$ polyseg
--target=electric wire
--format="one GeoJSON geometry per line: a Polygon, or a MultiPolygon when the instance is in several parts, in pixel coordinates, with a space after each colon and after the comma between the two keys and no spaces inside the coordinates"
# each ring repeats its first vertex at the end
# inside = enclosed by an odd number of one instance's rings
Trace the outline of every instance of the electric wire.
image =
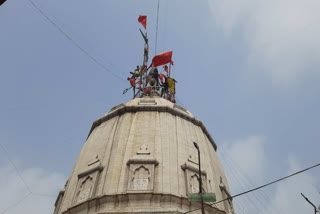
{"type": "Polygon", "coordinates": [[[11,159],[10,157],[9,159],[10,156],[8,152],[2,144],[1,142],[0,145],[0,146],[6,155],[7,157],[7,159],[13,167],[19,177],[23,183],[26,188],[28,192],[32,194],[32,192],[30,188],[25,181],[22,176],[20,172],[17,167],[11,159]]]}
{"type": "Polygon", "coordinates": [[[47,194],[36,193],[32,192],[32,195],[43,197],[57,197],[57,195],[53,195],[47,194]]]}
{"type": "MultiPolygon", "coordinates": [[[[54,22],[31,0],[28,1],[38,10],[39,14],[40,13],[61,33],[69,40],[79,49],[98,65],[106,71],[110,73],[115,77],[122,80],[124,79],[115,74],[98,61],[85,50],[77,43],[66,33],[54,22]]],[[[277,180],[261,186],[241,193],[233,196],[229,198],[216,202],[211,205],[212,206],[224,201],[252,192],[265,187],[293,176],[313,168],[319,166],[320,164],[317,164],[317,165],[310,167],[306,169],[277,180]]],[[[34,195],[43,196],[52,196],[54,195],[49,195],[34,193],[31,190],[24,180],[19,171],[13,162],[8,158],[9,161],[15,169],[21,180],[22,180],[28,191],[28,194],[23,198],[16,203],[16,205],[20,204],[20,203],[32,194],[34,195]]],[[[155,52],[156,54],[157,46],[158,23],[159,13],[159,0],[158,0],[157,15],[156,35],[155,52]]],[[[1,143],[0,145],[4,151],[8,154],[6,150],[1,143]]],[[[5,213],[8,209],[7,207],[7,209],[1,212],[0,214],[5,213]]],[[[185,213],[189,213],[194,211],[196,210],[191,211],[185,213]]],[[[183,105],[181,101],[180,103],[183,105]]]]}
{"type": "Polygon", "coordinates": [[[158,0],[157,7],[157,19],[156,28],[156,32],[155,47],[155,56],[157,52],[157,42],[158,28],[159,13],[159,7],[160,1],[158,0]]]}
{"type": "Polygon", "coordinates": [[[0,214],[4,214],[5,213],[11,209],[17,206],[26,199],[33,193],[29,192],[28,191],[27,195],[26,195],[15,203],[9,206],[2,211],[1,210],[0,214]]]}
{"type": "MultiPolygon", "coordinates": [[[[256,193],[259,198],[259,194],[263,197],[262,202],[268,200],[273,199],[272,202],[274,206],[267,206],[269,211],[270,207],[275,213],[284,213],[287,211],[283,210],[283,206],[280,204],[278,200],[274,200],[273,197],[273,192],[271,192],[271,189],[266,189],[266,190],[252,193],[255,195],[256,193]],[[268,191],[269,195],[267,193],[268,191]]],[[[236,170],[249,182],[251,186],[257,186],[259,185],[255,182],[248,176],[242,171],[241,172],[242,167],[237,164],[237,160],[236,162],[230,155],[226,155],[228,156],[228,160],[232,162],[235,166],[236,170]]],[[[266,182],[265,180],[264,182],[266,182]]]]}
{"type": "MultiPolygon", "coordinates": [[[[33,192],[29,186],[27,184],[20,172],[18,168],[11,159],[10,156],[10,155],[6,148],[0,142],[0,146],[4,152],[10,164],[11,164],[28,191],[28,194],[23,198],[19,200],[13,204],[9,206],[2,211],[1,210],[0,214],[2,214],[12,209],[17,206],[28,197],[32,195],[44,198],[53,197],[57,197],[57,195],[44,194],[40,193],[33,192]]],[[[70,141],[73,136],[72,136],[65,139],[62,141],[66,142],[70,141]]]]}
{"type": "MultiPolygon", "coordinates": [[[[224,166],[225,166],[225,171],[228,176],[227,175],[230,184],[235,184],[233,183],[237,182],[237,186],[240,187],[241,191],[243,191],[250,188],[255,185],[250,185],[250,187],[249,187],[243,182],[242,181],[242,176],[235,168],[237,167],[233,167],[234,165],[230,162],[228,161],[230,160],[229,157],[225,157],[224,153],[222,149],[220,149],[220,153],[222,157],[221,158],[222,161],[224,166]]],[[[238,206],[243,201],[244,203],[249,205],[250,204],[252,206],[246,206],[245,209],[247,213],[250,209],[255,209],[255,211],[259,210],[259,214],[260,212],[262,214],[263,212],[260,207],[264,207],[264,205],[256,205],[255,201],[252,200],[251,197],[247,197],[245,196],[235,201],[234,202],[234,206],[238,206]],[[240,199],[240,203],[239,201],[240,199]]],[[[259,197],[255,197],[255,199],[259,202],[260,202],[260,198],[259,197]]]]}
{"type": "MultiPolygon", "coordinates": [[[[221,157],[222,161],[229,162],[233,171],[235,171],[237,177],[237,181],[241,180],[242,179],[247,187],[246,189],[249,189],[248,185],[250,188],[254,186],[258,186],[258,184],[256,183],[242,171],[242,167],[237,164],[237,161],[234,160],[232,156],[227,153],[223,148],[221,151],[220,149],[220,154],[222,154],[226,157],[222,158],[221,157]]],[[[269,206],[265,205],[264,201],[269,201],[272,197],[269,196],[271,195],[266,194],[266,190],[264,191],[253,192],[253,195],[256,200],[260,203],[261,207],[264,207],[264,212],[271,213],[283,213],[285,212],[279,204],[277,200],[273,200],[274,206],[269,206]]]]}
{"type": "MultiPolygon", "coordinates": [[[[241,188],[241,192],[249,188],[245,186],[243,182],[240,181],[240,178],[238,174],[236,174],[235,170],[231,170],[231,167],[228,162],[224,162],[224,163],[226,167],[226,174],[227,172],[229,176],[228,177],[229,182],[232,181],[233,181],[232,183],[236,181],[237,181],[237,183],[241,188]]],[[[256,209],[254,210],[256,213],[260,213],[262,214],[263,212],[260,206],[256,205],[255,201],[250,197],[243,196],[245,197],[242,198],[238,200],[243,200],[248,206],[247,205],[245,209],[247,213],[250,209],[256,209]]],[[[236,204],[233,205],[237,205],[237,202],[236,204]]]]}
{"type": "Polygon", "coordinates": [[[184,108],[185,106],[181,100],[181,98],[180,100],[177,96],[176,98],[177,100],[184,108]]]}
{"type": "Polygon", "coordinates": [[[48,197],[57,197],[54,195],[44,194],[33,192],[29,186],[26,182],[18,168],[11,159],[10,156],[9,152],[6,149],[2,143],[0,143],[0,146],[4,152],[7,158],[7,159],[13,167],[20,179],[22,181],[28,192],[29,193],[33,195],[48,197]]]}
{"type": "MultiPolygon", "coordinates": [[[[252,195],[248,195],[242,196],[248,198],[251,202],[252,207],[254,207],[259,210],[262,208],[262,211],[258,212],[262,214],[265,213],[271,214],[272,213],[276,214],[281,213],[283,212],[276,211],[274,207],[273,206],[269,206],[265,203],[268,201],[269,201],[269,197],[263,195],[261,194],[265,191],[255,191],[257,192],[253,192],[252,195]]],[[[244,176],[244,173],[241,173],[238,167],[232,164],[234,163],[230,161],[232,160],[230,159],[229,158],[230,165],[234,167],[234,169],[236,176],[242,180],[243,180],[243,185],[247,187],[246,190],[258,185],[255,183],[250,181],[250,179],[246,179],[244,176]]],[[[234,200],[237,201],[241,200],[241,198],[240,197],[238,200],[234,200]]],[[[238,205],[240,203],[239,201],[238,205]]]]}
{"type": "Polygon", "coordinates": [[[17,206],[23,201],[31,195],[42,197],[56,197],[56,195],[52,195],[39,193],[33,192],[29,186],[26,182],[19,170],[12,160],[11,160],[9,152],[6,149],[3,144],[0,143],[0,146],[1,148],[4,152],[9,162],[13,167],[20,179],[22,181],[28,192],[26,196],[22,198],[13,204],[9,206],[2,211],[0,213],[1,214],[5,213],[13,208],[17,206]]]}
{"type": "MultiPolygon", "coordinates": [[[[314,168],[320,166],[320,163],[319,163],[312,166],[308,167],[304,169],[291,174],[273,181],[257,187],[243,192],[237,194],[227,198],[223,199],[219,201],[215,202],[211,205],[205,205],[206,207],[210,206],[210,207],[215,204],[217,204],[225,201],[230,200],[237,197],[250,193],[268,186],[281,181],[297,175],[314,168]]],[[[198,209],[191,210],[184,213],[185,214],[193,212],[202,209],[200,208],[196,208],[198,209]]]]}
{"type": "MultiPolygon", "coordinates": [[[[224,165],[225,172],[227,175],[230,187],[230,188],[234,187],[232,185],[236,180],[237,184],[241,190],[241,191],[246,189],[247,188],[243,187],[243,183],[239,181],[239,178],[238,180],[235,174],[234,176],[234,172],[230,170],[229,164],[227,162],[223,162],[223,167],[224,165]]],[[[247,197],[243,197],[242,199],[241,197],[242,202],[247,205],[244,209],[245,212],[248,212],[248,208],[249,209],[252,207],[248,205],[252,205],[252,201],[250,201],[247,197]]],[[[233,205],[238,208],[238,205],[237,201],[233,201],[233,205]]]]}
{"type": "Polygon", "coordinates": [[[165,18],[164,23],[164,28],[163,33],[164,31],[163,40],[163,46],[166,50],[167,49],[166,47],[167,29],[167,25],[168,9],[168,1],[165,1],[165,11],[164,20],[165,18]]]}
{"type": "Polygon", "coordinates": [[[116,78],[120,80],[125,81],[123,78],[113,72],[95,58],[90,54],[76,42],[57,24],[45,13],[44,13],[42,9],[35,4],[32,0],[28,0],[35,9],[50,23],[63,35],[74,45],[80,50],[97,65],[104,70],[108,72],[116,78]]]}

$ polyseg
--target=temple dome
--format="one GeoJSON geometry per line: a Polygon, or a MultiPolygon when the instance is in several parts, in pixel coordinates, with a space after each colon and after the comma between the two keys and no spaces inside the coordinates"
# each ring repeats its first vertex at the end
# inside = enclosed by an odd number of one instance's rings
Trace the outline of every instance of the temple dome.
{"type": "MultiPolygon", "coordinates": [[[[189,111],[180,106],[162,98],[155,96],[138,98],[114,107],[105,115],[94,121],[85,144],[81,151],[71,176],[68,181],[64,190],[60,193],[56,203],[55,213],[134,213],[182,213],[200,207],[199,202],[188,202],[188,195],[199,192],[198,177],[198,157],[193,142],[197,142],[201,152],[201,162],[203,186],[205,192],[215,193],[217,200],[224,199],[230,195],[226,178],[221,164],[216,153],[217,147],[214,141],[201,121],[197,120],[189,111]]],[[[206,207],[206,212],[218,214],[227,213],[233,213],[232,202],[220,203],[217,207],[206,207]]]]}

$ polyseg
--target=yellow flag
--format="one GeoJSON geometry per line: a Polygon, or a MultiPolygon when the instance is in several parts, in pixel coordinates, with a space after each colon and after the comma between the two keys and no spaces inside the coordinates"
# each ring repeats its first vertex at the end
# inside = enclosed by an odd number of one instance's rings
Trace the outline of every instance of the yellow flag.
{"type": "Polygon", "coordinates": [[[175,80],[169,77],[168,79],[167,77],[167,80],[168,86],[172,94],[175,94],[175,80]]]}

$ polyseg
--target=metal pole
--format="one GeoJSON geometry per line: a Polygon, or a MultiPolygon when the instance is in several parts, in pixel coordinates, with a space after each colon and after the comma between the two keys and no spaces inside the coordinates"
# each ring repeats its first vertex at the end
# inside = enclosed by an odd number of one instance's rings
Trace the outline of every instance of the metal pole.
{"type": "Polygon", "coordinates": [[[315,205],[305,196],[301,193],[301,194],[309,204],[311,204],[314,208],[314,214],[318,213],[317,212],[317,209],[315,205]]]}
{"type": "Polygon", "coordinates": [[[196,144],[198,143],[193,142],[194,145],[198,152],[198,156],[199,170],[199,192],[201,199],[201,213],[204,214],[205,214],[203,201],[202,188],[202,184],[201,169],[200,154],[200,150],[198,145],[196,144]]]}

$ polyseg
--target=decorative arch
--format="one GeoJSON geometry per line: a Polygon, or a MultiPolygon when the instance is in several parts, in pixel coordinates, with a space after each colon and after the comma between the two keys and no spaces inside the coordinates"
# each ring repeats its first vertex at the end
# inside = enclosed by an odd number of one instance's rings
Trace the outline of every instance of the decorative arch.
{"type": "Polygon", "coordinates": [[[90,176],[86,176],[86,178],[81,182],[77,192],[76,201],[79,202],[85,201],[85,200],[89,198],[92,192],[93,186],[93,178],[90,176]]]}
{"type": "Polygon", "coordinates": [[[142,165],[134,171],[133,175],[132,188],[134,190],[147,190],[149,189],[150,177],[151,174],[149,170],[144,166],[142,165]]]}

